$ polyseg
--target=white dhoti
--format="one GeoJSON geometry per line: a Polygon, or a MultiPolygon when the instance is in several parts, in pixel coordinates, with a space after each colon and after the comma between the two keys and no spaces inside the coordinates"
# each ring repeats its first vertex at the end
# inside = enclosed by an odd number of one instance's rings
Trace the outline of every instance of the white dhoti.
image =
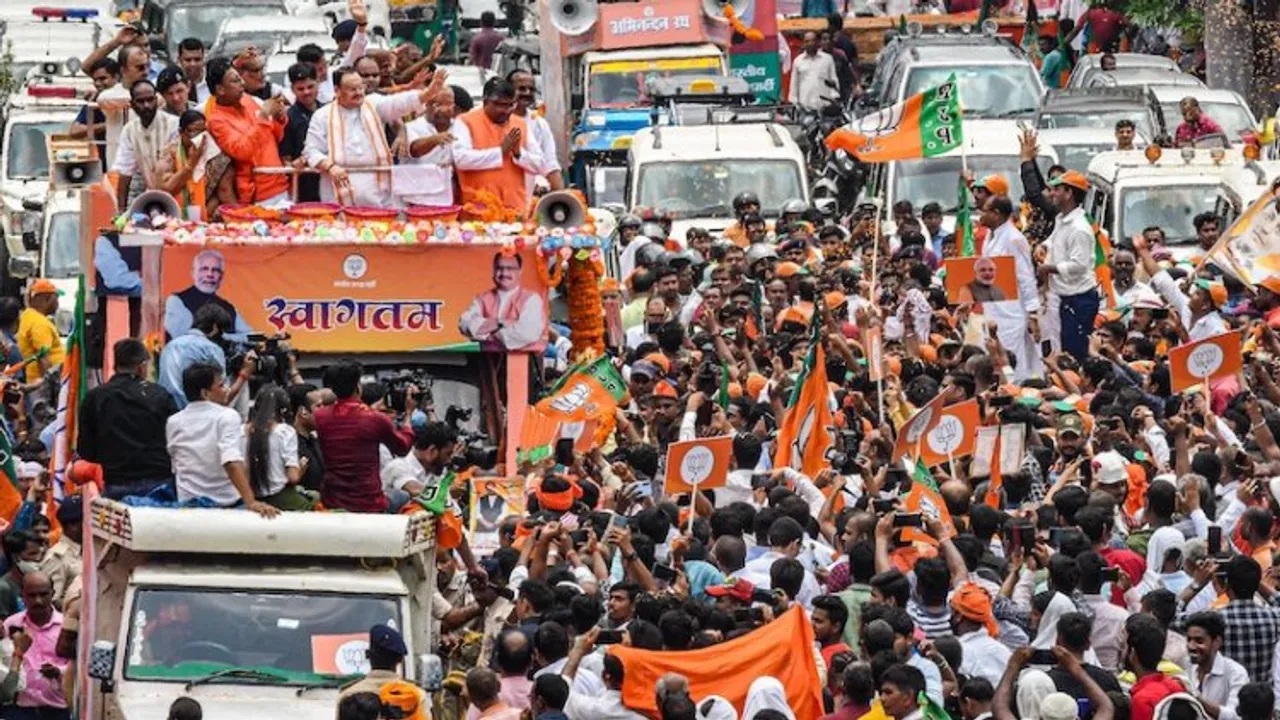
{"type": "Polygon", "coordinates": [[[407,91],[393,95],[370,95],[359,107],[347,108],[336,102],[322,107],[315,112],[309,125],[303,156],[309,166],[318,168],[327,160],[348,171],[348,187],[336,188],[327,173],[321,177],[320,196],[323,202],[336,202],[345,206],[397,207],[399,203],[392,191],[390,167],[393,161],[382,123],[399,121],[408,114],[421,111],[420,91],[407,91]]]}

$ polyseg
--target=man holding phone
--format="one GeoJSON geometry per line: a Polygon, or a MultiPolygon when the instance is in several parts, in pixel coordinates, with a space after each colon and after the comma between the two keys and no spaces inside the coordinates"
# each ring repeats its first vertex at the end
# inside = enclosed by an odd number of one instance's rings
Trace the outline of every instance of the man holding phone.
{"type": "Polygon", "coordinates": [[[27,688],[17,694],[17,708],[10,708],[5,717],[69,719],[70,714],[62,683],[63,673],[71,670],[71,661],[57,656],[54,649],[62,627],[62,615],[53,606],[53,585],[46,573],[32,572],[23,577],[22,596],[27,609],[10,616],[3,624],[6,635],[13,636],[15,632],[30,637],[31,643],[24,655],[22,672],[27,681],[27,688]]]}

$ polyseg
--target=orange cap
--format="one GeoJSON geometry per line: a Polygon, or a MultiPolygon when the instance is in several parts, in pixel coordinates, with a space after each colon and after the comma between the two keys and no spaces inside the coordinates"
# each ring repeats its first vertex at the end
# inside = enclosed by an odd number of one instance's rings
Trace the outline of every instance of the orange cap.
{"type": "Polygon", "coordinates": [[[847,297],[843,292],[837,291],[832,291],[825,294],[824,301],[828,309],[834,309],[844,305],[847,301],[847,297]]]}
{"type": "Polygon", "coordinates": [[[33,281],[30,286],[27,294],[31,297],[43,294],[58,294],[59,292],[56,286],[49,280],[44,278],[40,278],[33,281]]]}
{"type": "Polygon", "coordinates": [[[653,363],[659,367],[663,372],[665,376],[670,373],[670,361],[666,356],[661,353],[652,353],[644,357],[643,359],[653,363]]]}
{"type": "Polygon", "coordinates": [[[926,362],[931,364],[937,362],[937,348],[931,345],[920,345],[918,348],[921,359],[926,362]]]}
{"type": "Polygon", "coordinates": [[[1055,178],[1047,182],[1051,186],[1067,185],[1082,190],[1088,190],[1089,186],[1087,178],[1080,172],[1074,170],[1070,170],[1055,178]]]}
{"type": "Polygon", "coordinates": [[[973,184],[975,189],[982,188],[995,195],[1008,195],[1010,188],[1008,180],[1002,174],[993,174],[984,177],[973,184]]]}
{"type": "Polygon", "coordinates": [[[779,264],[776,268],[776,273],[778,277],[784,278],[788,278],[801,272],[802,270],[801,266],[793,262],[787,261],[779,264]]]}
{"type": "Polygon", "coordinates": [[[761,374],[757,372],[750,372],[746,378],[745,389],[748,396],[753,401],[759,397],[768,380],[761,374]]]}
{"type": "Polygon", "coordinates": [[[1258,286],[1266,289],[1276,294],[1280,295],[1280,275],[1273,275],[1264,279],[1258,283],[1258,286]]]}
{"type": "Polygon", "coordinates": [[[784,323],[789,322],[807,325],[809,321],[809,317],[804,311],[794,307],[788,307],[778,314],[775,324],[775,329],[781,328],[784,323]]]}
{"type": "Polygon", "coordinates": [[[659,397],[666,397],[674,399],[678,399],[678,396],[674,387],[669,381],[657,381],[654,386],[653,395],[659,397]]]}
{"type": "Polygon", "coordinates": [[[601,292],[615,292],[620,291],[620,285],[617,279],[610,277],[606,277],[602,280],[600,288],[601,292]]]}
{"type": "Polygon", "coordinates": [[[1195,280],[1195,286],[1206,292],[1209,296],[1212,303],[1215,308],[1221,308],[1228,302],[1228,292],[1224,283],[1200,279],[1195,280]]]}
{"type": "Polygon", "coordinates": [[[730,382],[727,387],[729,399],[736,399],[742,397],[743,391],[742,384],[735,382],[730,382]]]}

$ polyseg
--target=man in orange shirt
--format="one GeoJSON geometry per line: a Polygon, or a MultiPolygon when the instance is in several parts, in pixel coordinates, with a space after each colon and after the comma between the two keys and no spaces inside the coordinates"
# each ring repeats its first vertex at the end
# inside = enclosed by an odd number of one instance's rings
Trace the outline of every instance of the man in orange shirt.
{"type": "Polygon", "coordinates": [[[244,92],[244,84],[238,72],[227,58],[216,58],[207,63],[206,76],[213,97],[207,115],[207,127],[216,144],[234,163],[237,197],[242,204],[271,205],[289,201],[289,181],[286,175],[255,174],[255,169],[284,167],[277,148],[286,128],[286,101],[279,95],[261,103],[244,92]]]}
{"type": "Polygon", "coordinates": [[[528,209],[530,201],[529,187],[526,183],[526,173],[540,175],[543,171],[543,161],[536,143],[531,141],[531,136],[524,119],[513,114],[516,103],[514,86],[508,81],[499,79],[491,82],[486,89],[483,105],[460,116],[455,124],[457,138],[453,148],[455,166],[463,195],[484,189],[497,194],[505,208],[523,213],[528,209]]]}

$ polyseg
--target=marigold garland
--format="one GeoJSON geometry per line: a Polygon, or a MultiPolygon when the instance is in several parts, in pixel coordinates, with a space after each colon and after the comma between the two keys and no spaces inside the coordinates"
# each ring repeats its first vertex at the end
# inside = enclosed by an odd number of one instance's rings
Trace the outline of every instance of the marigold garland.
{"type": "Polygon", "coordinates": [[[604,315],[598,279],[604,274],[604,264],[588,253],[580,251],[569,258],[566,279],[566,297],[572,344],[571,357],[577,358],[585,353],[603,354],[604,349],[604,315]]]}
{"type": "Polygon", "coordinates": [[[537,263],[538,275],[545,287],[552,288],[559,287],[564,277],[564,267],[558,254],[542,260],[537,263]]]}

